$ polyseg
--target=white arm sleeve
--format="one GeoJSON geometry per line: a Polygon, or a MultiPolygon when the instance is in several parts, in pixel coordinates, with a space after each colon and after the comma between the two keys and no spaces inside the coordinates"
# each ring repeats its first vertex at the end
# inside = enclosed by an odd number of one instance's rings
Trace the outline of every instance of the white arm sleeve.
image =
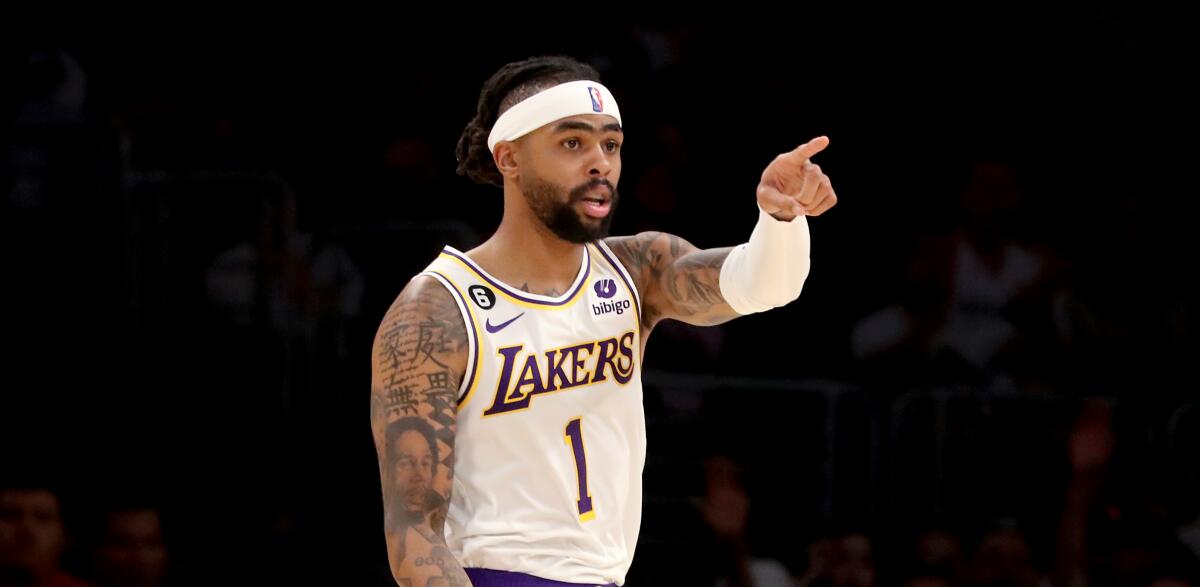
{"type": "Polygon", "coordinates": [[[777,220],[760,209],[759,219],[748,242],[734,248],[726,258],[721,268],[719,283],[721,293],[727,303],[740,314],[756,313],[782,306],[798,298],[810,268],[810,236],[805,216],[799,216],[787,222],[777,220]]]}

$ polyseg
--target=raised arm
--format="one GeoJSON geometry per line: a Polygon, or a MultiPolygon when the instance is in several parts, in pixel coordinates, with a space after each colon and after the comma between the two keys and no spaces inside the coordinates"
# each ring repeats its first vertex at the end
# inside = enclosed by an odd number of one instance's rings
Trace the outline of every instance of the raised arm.
{"type": "Polygon", "coordinates": [[[445,545],[443,529],[452,490],[458,389],[468,360],[467,328],[449,291],[431,277],[417,276],[406,286],[384,317],[374,340],[372,363],[371,425],[378,454],[385,514],[384,526],[390,567],[397,584],[404,587],[434,585],[469,586],[471,582],[445,545]]]}
{"type": "Polygon", "coordinates": [[[809,159],[828,145],[827,137],[818,137],[792,151],[779,155],[764,171],[756,192],[759,220],[747,243],[734,247],[701,250],[679,237],[661,232],[647,232],[631,236],[607,238],[605,242],[630,272],[640,291],[643,305],[643,326],[649,328],[665,317],[697,325],[712,325],[725,322],[738,316],[779,307],[797,298],[809,269],[809,236],[806,217],[820,215],[837,203],[829,178],[809,159]]]}

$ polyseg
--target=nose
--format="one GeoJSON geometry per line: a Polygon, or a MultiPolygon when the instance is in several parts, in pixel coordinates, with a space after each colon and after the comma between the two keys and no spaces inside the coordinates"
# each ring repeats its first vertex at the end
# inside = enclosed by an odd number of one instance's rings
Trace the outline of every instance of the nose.
{"type": "Polygon", "coordinates": [[[614,155],[605,151],[603,145],[599,145],[594,152],[596,154],[591,160],[589,175],[593,177],[607,177],[612,170],[613,164],[610,158],[614,155]]]}

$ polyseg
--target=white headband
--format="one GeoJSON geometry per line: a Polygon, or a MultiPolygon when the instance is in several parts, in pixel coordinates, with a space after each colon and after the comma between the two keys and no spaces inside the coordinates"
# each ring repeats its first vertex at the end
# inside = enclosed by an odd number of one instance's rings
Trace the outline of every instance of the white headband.
{"type": "Polygon", "coordinates": [[[540,92],[515,105],[501,115],[493,126],[488,139],[489,150],[493,152],[497,142],[514,140],[556,120],[582,114],[605,114],[613,116],[621,124],[621,118],[617,103],[607,88],[597,82],[583,80],[564,83],[540,92]]]}

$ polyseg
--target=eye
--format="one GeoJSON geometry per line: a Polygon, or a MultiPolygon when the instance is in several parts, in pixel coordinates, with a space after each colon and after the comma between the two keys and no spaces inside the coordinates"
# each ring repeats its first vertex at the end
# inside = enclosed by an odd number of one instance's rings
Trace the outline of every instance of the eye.
{"type": "Polygon", "coordinates": [[[563,145],[570,149],[574,149],[579,146],[580,141],[576,138],[570,138],[563,141],[563,145]]]}
{"type": "Polygon", "coordinates": [[[620,148],[621,144],[614,140],[613,141],[609,141],[606,145],[607,150],[610,152],[617,152],[620,148]]]}

